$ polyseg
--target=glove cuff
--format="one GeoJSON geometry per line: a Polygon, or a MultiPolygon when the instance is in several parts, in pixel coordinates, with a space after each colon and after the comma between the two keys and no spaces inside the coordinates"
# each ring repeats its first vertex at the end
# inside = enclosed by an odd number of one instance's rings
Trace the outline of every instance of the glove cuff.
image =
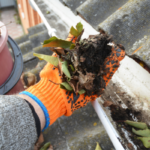
{"type": "MultiPolygon", "coordinates": [[[[59,85],[53,84],[55,83],[50,82],[48,78],[42,78],[36,85],[32,86],[26,90],[28,92],[36,96],[43,104],[46,108],[50,118],[50,122],[49,125],[53,124],[57,119],[58,118],[66,113],[66,106],[64,100],[64,99],[60,90],[60,89],[59,85]]],[[[47,121],[47,116],[45,116],[45,117],[47,121]]]]}

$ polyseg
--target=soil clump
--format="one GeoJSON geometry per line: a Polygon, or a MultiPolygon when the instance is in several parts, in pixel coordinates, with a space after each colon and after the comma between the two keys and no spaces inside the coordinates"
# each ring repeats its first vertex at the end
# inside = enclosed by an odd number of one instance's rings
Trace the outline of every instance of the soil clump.
{"type": "Polygon", "coordinates": [[[70,63],[74,66],[76,71],[72,73],[71,77],[72,75],[73,80],[71,80],[72,84],[73,84],[75,88],[77,84],[77,87],[76,91],[82,90],[80,89],[85,89],[87,95],[89,96],[95,94],[99,95],[98,96],[102,94],[103,90],[106,86],[105,87],[105,83],[102,77],[102,75],[106,73],[105,67],[104,64],[105,60],[111,53],[112,46],[109,45],[109,43],[113,42],[112,38],[106,34],[99,34],[97,35],[90,35],[88,39],[84,39],[81,41],[75,43],[75,48],[71,51],[69,51],[69,52],[71,59],[70,63]]]}

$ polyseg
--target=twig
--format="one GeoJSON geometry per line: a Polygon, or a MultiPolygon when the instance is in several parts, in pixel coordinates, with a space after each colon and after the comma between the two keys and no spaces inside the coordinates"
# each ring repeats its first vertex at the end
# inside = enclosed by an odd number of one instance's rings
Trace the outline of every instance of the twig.
{"type": "Polygon", "coordinates": [[[78,35],[77,42],[79,42],[83,34],[84,30],[84,28],[79,36],[78,35]]]}
{"type": "Polygon", "coordinates": [[[48,80],[54,84],[59,85],[62,83],[56,83],[50,80],[48,80]]]}

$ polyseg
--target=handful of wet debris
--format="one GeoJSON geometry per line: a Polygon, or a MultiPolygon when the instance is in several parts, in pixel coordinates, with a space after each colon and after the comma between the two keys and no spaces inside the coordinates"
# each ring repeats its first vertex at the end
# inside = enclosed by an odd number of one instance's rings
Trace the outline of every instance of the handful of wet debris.
{"type": "Polygon", "coordinates": [[[44,47],[50,47],[53,52],[57,53],[57,57],[50,56],[39,54],[35,54],[34,52],[34,56],[36,56],[41,59],[43,59],[47,61],[52,64],[59,69],[60,76],[62,77],[62,83],[60,83],[60,87],[69,91],[73,91],[76,93],[82,94],[85,93],[90,96],[90,95],[97,94],[98,96],[103,93],[102,92],[105,87],[105,83],[102,77],[105,73],[105,69],[104,62],[107,57],[111,54],[111,50],[112,46],[108,45],[113,42],[111,37],[106,34],[91,35],[86,39],[80,40],[82,35],[84,31],[83,26],[80,22],[76,25],[76,29],[73,27],[71,27],[70,32],[70,34],[67,40],[58,39],[57,37],[52,37],[48,40],[44,41],[43,46],[44,47]]]}

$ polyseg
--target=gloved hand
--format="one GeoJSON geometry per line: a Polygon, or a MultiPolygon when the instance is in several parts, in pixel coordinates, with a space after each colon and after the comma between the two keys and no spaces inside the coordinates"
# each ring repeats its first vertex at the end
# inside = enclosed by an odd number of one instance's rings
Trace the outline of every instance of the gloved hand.
{"type": "MultiPolygon", "coordinates": [[[[61,77],[59,74],[59,70],[51,64],[48,63],[41,72],[40,74],[41,80],[35,85],[27,89],[26,91],[22,92],[22,94],[25,94],[29,96],[33,99],[40,105],[43,110],[44,114],[45,114],[46,124],[44,129],[55,122],[57,118],[61,117],[62,115],[69,116],[76,110],[85,106],[89,101],[94,101],[97,97],[97,95],[87,96],[85,94],[79,95],[74,94],[76,93],[65,91],[67,90],[61,89],[60,90],[59,84],[54,84],[57,83],[61,83],[61,77]]],[[[125,51],[118,46],[112,46],[112,51],[110,56],[106,58],[104,63],[105,65],[106,74],[102,76],[105,82],[105,86],[107,86],[113,75],[115,73],[119,66],[119,62],[123,59],[125,55],[125,51]]],[[[73,36],[69,35],[70,36],[66,39],[68,40],[72,40],[73,36]]],[[[53,54],[54,58],[57,54],[53,54]]],[[[76,39],[73,39],[74,43],[76,39]]]]}

